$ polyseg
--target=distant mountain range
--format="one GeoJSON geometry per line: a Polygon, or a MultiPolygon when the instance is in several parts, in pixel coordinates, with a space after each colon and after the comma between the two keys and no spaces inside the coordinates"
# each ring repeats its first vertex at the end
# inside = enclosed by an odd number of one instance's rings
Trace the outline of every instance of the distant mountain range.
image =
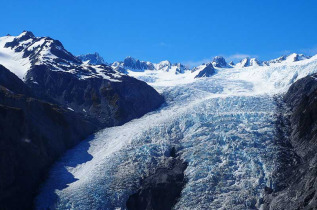
{"type": "MultiPolygon", "coordinates": [[[[195,66],[191,68],[181,63],[176,63],[172,64],[171,62],[167,60],[157,63],[153,63],[149,61],[142,61],[129,56],[122,61],[118,61],[108,64],[116,71],[127,74],[132,71],[133,72],[143,72],[147,70],[163,71],[168,72],[173,72],[176,74],[181,74],[190,71],[195,74],[195,78],[204,77],[208,77],[214,74],[212,73],[214,69],[229,68],[244,68],[249,67],[270,66],[275,64],[282,63],[295,62],[308,59],[312,57],[307,55],[292,53],[294,54],[284,55],[278,58],[267,61],[261,61],[256,58],[252,58],[246,57],[236,64],[232,61],[228,63],[223,56],[218,56],[214,57],[212,61],[207,63],[204,63],[198,66],[195,66]],[[206,74],[196,72],[207,71],[210,73],[206,74]],[[203,68],[208,66],[209,71],[203,68]]],[[[92,64],[98,65],[102,64],[106,64],[103,58],[97,53],[92,53],[94,54],[89,54],[77,56],[77,58],[83,61],[92,64]]]]}

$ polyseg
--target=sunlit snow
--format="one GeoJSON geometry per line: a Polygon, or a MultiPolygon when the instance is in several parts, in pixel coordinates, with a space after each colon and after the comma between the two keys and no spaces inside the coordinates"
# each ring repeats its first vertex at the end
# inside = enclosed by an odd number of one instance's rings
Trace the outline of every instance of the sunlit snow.
{"type": "Polygon", "coordinates": [[[4,37],[0,37],[0,64],[9,69],[21,79],[23,80],[25,76],[31,65],[31,64],[28,58],[23,58],[23,52],[18,53],[14,52],[15,51],[10,48],[4,48],[4,45],[8,42],[12,42],[15,37],[10,36],[6,36],[4,37]]]}

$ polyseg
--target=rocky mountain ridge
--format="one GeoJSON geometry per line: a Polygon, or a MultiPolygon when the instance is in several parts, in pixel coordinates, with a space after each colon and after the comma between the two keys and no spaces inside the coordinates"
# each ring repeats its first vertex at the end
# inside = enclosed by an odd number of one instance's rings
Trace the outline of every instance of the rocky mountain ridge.
{"type": "MultiPolygon", "coordinates": [[[[202,69],[202,66],[209,66],[210,69],[212,67],[208,64],[211,64],[213,68],[220,70],[224,68],[237,68],[258,67],[262,67],[274,65],[279,64],[291,63],[299,61],[306,60],[311,58],[311,56],[307,56],[300,54],[293,53],[293,54],[281,56],[281,57],[267,61],[261,61],[256,58],[251,58],[247,57],[243,59],[239,62],[235,64],[231,61],[228,64],[224,57],[220,56],[214,57],[211,62],[205,63],[191,68],[181,63],[176,63],[172,64],[171,62],[167,60],[157,63],[153,63],[149,61],[142,61],[134,58],[130,56],[124,59],[124,61],[117,61],[112,63],[111,66],[114,70],[129,75],[134,73],[132,72],[139,72],[141,73],[148,70],[155,72],[163,71],[164,72],[171,72],[176,74],[183,74],[189,72],[195,74],[193,78],[209,77],[214,74],[205,74],[202,72],[211,71],[207,69],[202,69]]],[[[95,61],[98,57],[96,56],[90,59],[95,61]]],[[[86,57],[83,55],[83,61],[87,61],[86,57]]],[[[88,56],[93,54],[87,54],[88,56]]]]}
{"type": "Polygon", "coordinates": [[[98,65],[92,65],[88,62],[84,62],[66,50],[60,41],[47,37],[35,37],[32,32],[25,31],[18,36],[8,36],[0,38],[0,63],[7,67],[29,86],[38,97],[60,105],[75,112],[89,116],[97,119],[106,126],[119,125],[136,117],[140,117],[147,112],[156,108],[163,103],[163,99],[154,89],[143,82],[114,70],[111,67],[104,64],[98,65]],[[12,70],[8,67],[12,66],[12,70]]]}

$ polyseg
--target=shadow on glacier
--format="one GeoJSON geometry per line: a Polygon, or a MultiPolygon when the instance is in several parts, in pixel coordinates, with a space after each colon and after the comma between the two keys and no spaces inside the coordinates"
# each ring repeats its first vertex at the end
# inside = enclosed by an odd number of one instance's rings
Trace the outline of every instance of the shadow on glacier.
{"type": "Polygon", "coordinates": [[[93,134],[83,141],[80,144],[66,152],[66,153],[61,160],[56,162],[53,166],[50,173],[49,178],[54,180],[54,185],[45,187],[47,189],[41,189],[41,191],[46,191],[46,196],[52,201],[51,204],[58,202],[58,196],[55,191],[60,190],[66,189],[71,184],[79,180],[73,176],[73,174],[69,172],[67,168],[70,167],[74,168],[81,164],[85,163],[93,159],[92,155],[88,153],[90,146],[89,142],[95,138],[95,135],[93,134]],[[76,152],[76,156],[72,155],[76,152]]]}

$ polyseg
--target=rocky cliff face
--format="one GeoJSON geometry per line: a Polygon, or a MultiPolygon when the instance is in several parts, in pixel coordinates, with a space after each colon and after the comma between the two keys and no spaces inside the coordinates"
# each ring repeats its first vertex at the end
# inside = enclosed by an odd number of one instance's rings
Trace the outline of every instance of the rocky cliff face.
{"type": "MultiPolygon", "coordinates": [[[[154,89],[146,84],[146,83],[125,75],[121,75],[119,80],[109,74],[109,80],[97,77],[90,77],[83,79],[78,78],[71,74],[59,71],[51,71],[50,68],[45,65],[35,66],[27,73],[26,82],[38,95],[38,97],[43,97],[48,96],[57,103],[76,112],[92,117],[96,119],[105,126],[112,126],[122,124],[132,119],[140,117],[146,113],[159,107],[164,101],[163,97],[158,94],[154,89]]],[[[115,75],[115,72],[110,68],[103,66],[107,71],[115,75]]]]}
{"type": "Polygon", "coordinates": [[[280,185],[284,187],[273,192],[266,192],[264,209],[313,209],[317,207],[317,196],[316,192],[317,188],[317,136],[317,80],[316,82],[317,74],[305,77],[292,85],[284,97],[284,99],[290,110],[289,116],[290,126],[290,133],[289,140],[293,149],[297,156],[299,161],[295,166],[289,167],[280,175],[286,177],[281,181],[280,185]]]}
{"type": "Polygon", "coordinates": [[[55,105],[33,98],[31,91],[23,82],[8,70],[0,65],[0,134],[0,161],[0,209],[28,209],[32,207],[32,201],[37,189],[50,165],[67,149],[75,145],[80,141],[97,130],[101,126],[93,120],[88,119],[69,110],[63,109],[55,105]],[[10,83],[6,84],[9,77],[10,83]]]}
{"type": "Polygon", "coordinates": [[[207,63],[209,64],[201,65],[202,66],[198,67],[197,72],[199,69],[199,73],[195,76],[195,78],[210,77],[216,73],[216,72],[212,64],[213,63],[207,63]]]}

